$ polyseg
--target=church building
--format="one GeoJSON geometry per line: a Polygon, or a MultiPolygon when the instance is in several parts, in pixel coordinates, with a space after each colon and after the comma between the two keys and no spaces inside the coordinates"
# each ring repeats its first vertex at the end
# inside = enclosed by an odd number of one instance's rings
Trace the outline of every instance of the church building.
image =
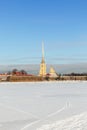
{"type": "Polygon", "coordinates": [[[46,65],[44,55],[44,44],[42,42],[42,60],[40,65],[40,69],[39,76],[45,77],[46,75],[46,65]]]}

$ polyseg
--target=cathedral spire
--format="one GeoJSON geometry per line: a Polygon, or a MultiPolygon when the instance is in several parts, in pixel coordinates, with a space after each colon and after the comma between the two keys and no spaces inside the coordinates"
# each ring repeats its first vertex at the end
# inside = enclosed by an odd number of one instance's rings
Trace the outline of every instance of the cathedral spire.
{"type": "Polygon", "coordinates": [[[44,59],[44,42],[42,42],[42,56],[44,59]]]}
{"type": "Polygon", "coordinates": [[[47,76],[46,75],[46,67],[44,55],[44,43],[42,41],[42,60],[40,66],[40,70],[39,75],[43,77],[47,76]]]}
{"type": "Polygon", "coordinates": [[[42,63],[45,63],[44,52],[44,42],[42,42],[42,63]]]}

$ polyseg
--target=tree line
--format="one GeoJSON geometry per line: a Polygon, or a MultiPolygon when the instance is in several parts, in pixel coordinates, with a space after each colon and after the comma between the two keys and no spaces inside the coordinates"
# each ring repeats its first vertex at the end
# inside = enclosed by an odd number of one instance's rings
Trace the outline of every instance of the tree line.
{"type": "Polygon", "coordinates": [[[87,76],[87,73],[76,73],[72,72],[74,73],[63,74],[63,76],[87,76]]]}

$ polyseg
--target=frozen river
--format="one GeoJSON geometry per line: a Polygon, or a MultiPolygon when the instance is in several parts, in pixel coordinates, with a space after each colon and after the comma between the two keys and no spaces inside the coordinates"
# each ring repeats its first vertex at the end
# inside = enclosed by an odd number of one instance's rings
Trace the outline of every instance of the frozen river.
{"type": "Polygon", "coordinates": [[[87,82],[79,81],[74,82],[74,81],[66,81],[62,82],[52,82],[26,83],[28,82],[22,83],[0,83],[0,130],[87,130],[87,82]]]}

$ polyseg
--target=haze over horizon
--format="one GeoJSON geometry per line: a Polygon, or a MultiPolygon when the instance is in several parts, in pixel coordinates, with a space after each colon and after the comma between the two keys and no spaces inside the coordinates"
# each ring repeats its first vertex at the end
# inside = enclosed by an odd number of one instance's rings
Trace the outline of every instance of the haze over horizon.
{"type": "MultiPolygon", "coordinates": [[[[41,61],[41,55],[42,57],[41,49],[42,41],[44,41],[45,47],[45,55],[46,63],[49,64],[68,64],[66,65],[81,64],[86,70],[87,62],[87,16],[86,18],[87,12],[87,1],[85,0],[53,0],[42,0],[44,1],[38,0],[2,0],[4,1],[0,1],[0,65],[23,64],[39,64],[41,61]]],[[[78,65],[77,67],[77,71],[81,70],[80,69],[78,65]]]]}
{"type": "MultiPolygon", "coordinates": [[[[50,67],[53,66],[53,67],[58,74],[62,74],[73,73],[87,73],[87,63],[85,64],[81,64],[83,63],[79,64],[47,64],[47,73],[49,73],[50,67]]],[[[38,75],[39,73],[40,65],[38,64],[14,64],[12,65],[0,65],[0,73],[5,73],[13,70],[14,69],[23,70],[27,71],[27,73],[31,74],[35,74],[38,75]]]]}

